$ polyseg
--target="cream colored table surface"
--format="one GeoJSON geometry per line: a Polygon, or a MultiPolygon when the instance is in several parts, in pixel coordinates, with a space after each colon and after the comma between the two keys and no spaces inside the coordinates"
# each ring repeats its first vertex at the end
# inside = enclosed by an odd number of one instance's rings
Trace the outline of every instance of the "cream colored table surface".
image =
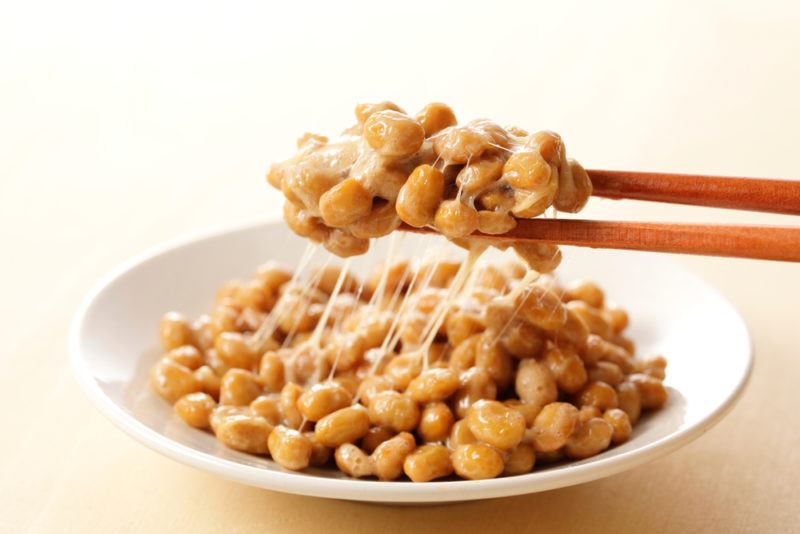
{"type": "MultiPolygon", "coordinates": [[[[184,233],[277,211],[280,201],[261,178],[269,161],[288,155],[294,137],[306,129],[330,132],[349,122],[352,105],[360,99],[390,98],[412,109],[434,98],[449,101],[463,118],[481,115],[562,132],[572,153],[590,167],[684,171],[761,176],[799,177],[797,126],[800,122],[800,12],[790,4],[712,2],[684,9],[673,1],[519,6],[462,2],[455,8],[427,2],[391,6],[301,3],[297,8],[237,7],[235,12],[195,3],[19,3],[0,16],[0,391],[0,532],[271,532],[628,531],[785,532],[800,529],[800,411],[796,408],[800,375],[800,266],[776,263],[694,258],[680,260],[720,289],[739,308],[751,330],[757,355],[753,378],[739,404],[724,421],[695,442],[668,457],[605,480],[529,496],[428,508],[395,508],[285,495],[239,485],[170,461],[131,440],[95,411],[80,391],[68,366],[66,340],[69,322],[82,296],[104,272],[142,249],[184,233]]],[[[595,200],[586,216],[658,220],[793,222],[784,217],[595,200]]]]}

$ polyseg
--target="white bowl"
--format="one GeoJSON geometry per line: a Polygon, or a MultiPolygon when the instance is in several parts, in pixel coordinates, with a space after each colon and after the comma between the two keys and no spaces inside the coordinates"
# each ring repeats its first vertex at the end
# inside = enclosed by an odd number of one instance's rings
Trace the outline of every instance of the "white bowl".
{"type": "MultiPolygon", "coordinates": [[[[530,493],[576,484],[612,475],[666,455],[701,435],[725,415],[743,391],[752,365],[751,344],[745,324],[736,311],[716,290],[663,255],[567,249],[558,274],[566,280],[583,277],[597,280],[610,297],[631,312],[631,332],[641,354],[664,354],[669,360],[666,383],[671,393],[666,407],[641,419],[630,441],[586,460],[536,469],[532,474],[481,481],[456,480],[420,483],[350,479],[332,469],[312,469],[300,473],[283,470],[270,460],[225,449],[211,434],[188,427],[174,415],[171,407],[147,388],[148,371],[159,355],[156,336],[158,320],[165,311],[177,309],[193,317],[209,309],[215,289],[226,279],[245,276],[266,259],[277,259],[290,265],[296,262],[307,245],[278,222],[263,222],[209,233],[170,243],[130,260],[103,279],[87,297],[73,323],[70,340],[72,364],[82,386],[95,406],[120,428],[144,444],[176,460],[242,483],[284,492],[341,499],[402,503],[425,503],[472,500],[530,493]]],[[[356,259],[355,265],[363,269],[381,254],[372,254],[356,259]]],[[[419,242],[409,238],[399,247],[418,254],[419,242]]]]}

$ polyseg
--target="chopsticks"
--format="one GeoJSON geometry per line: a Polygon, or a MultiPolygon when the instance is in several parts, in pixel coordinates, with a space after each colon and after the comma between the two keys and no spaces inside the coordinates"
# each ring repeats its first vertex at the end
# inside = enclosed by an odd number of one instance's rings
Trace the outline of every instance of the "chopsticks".
{"type": "MultiPolygon", "coordinates": [[[[533,219],[519,219],[516,228],[502,235],[473,234],[490,240],[503,241],[532,241],[585,247],[634,250],[800,262],[800,227],[606,221],[537,218],[533,219]]],[[[800,181],[758,179],[658,173],[644,173],[621,171],[588,170],[594,188],[593,195],[617,199],[632,199],[692,205],[800,215],[800,181]]],[[[415,232],[432,233],[434,229],[411,227],[403,224],[402,229],[415,232]]]]}

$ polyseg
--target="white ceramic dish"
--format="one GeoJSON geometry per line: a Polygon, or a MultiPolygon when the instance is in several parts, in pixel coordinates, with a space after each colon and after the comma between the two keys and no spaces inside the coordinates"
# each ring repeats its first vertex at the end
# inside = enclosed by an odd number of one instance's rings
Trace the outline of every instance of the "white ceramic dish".
{"type": "MultiPolygon", "coordinates": [[[[663,353],[669,360],[667,380],[671,395],[667,407],[641,420],[630,441],[587,460],[540,469],[528,475],[480,481],[444,481],[419,484],[350,479],[333,470],[314,469],[300,473],[285,471],[269,460],[223,448],[212,435],[189,427],[173,415],[171,407],[147,388],[148,369],[159,356],[156,337],[158,319],[166,310],[177,309],[193,317],[209,309],[214,290],[225,280],[246,275],[266,259],[278,259],[290,265],[298,260],[306,243],[289,232],[281,222],[260,222],[250,225],[212,232],[167,244],[127,262],[102,280],[86,299],[74,320],[70,341],[72,364],[83,388],[99,410],[131,436],[168,457],[239,482],[278,491],[331,498],[399,503],[426,503],[471,500],[530,493],[581,483],[615,474],[668,454],[704,433],[728,412],[745,387],[752,363],[751,344],[745,324],[732,306],[715,289],[662,255],[568,249],[559,274],[566,280],[586,276],[598,280],[611,298],[628,309],[632,318],[631,332],[641,353],[663,353]]],[[[355,260],[363,269],[378,254],[355,260]]]]}

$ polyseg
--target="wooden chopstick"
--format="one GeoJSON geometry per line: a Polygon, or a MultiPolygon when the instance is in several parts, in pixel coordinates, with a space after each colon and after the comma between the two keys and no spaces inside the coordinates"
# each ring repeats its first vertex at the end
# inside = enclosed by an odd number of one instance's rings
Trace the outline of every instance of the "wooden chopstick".
{"type": "MultiPolygon", "coordinates": [[[[800,262],[800,228],[791,227],[695,224],[598,221],[567,219],[560,220],[546,219],[520,219],[516,228],[502,235],[473,234],[495,241],[526,240],[583,247],[633,250],[703,255],[800,262]]],[[[402,225],[403,230],[422,233],[435,233],[435,229],[419,228],[402,225]]]]}
{"type": "Polygon", "coordinates": [[[631,199],[755,211],[800,215],[800,181],[773,179],[762,179],[662,173],[597,170],[586,170],[593,184],[593,195],[613,199],[631,199]]]}

